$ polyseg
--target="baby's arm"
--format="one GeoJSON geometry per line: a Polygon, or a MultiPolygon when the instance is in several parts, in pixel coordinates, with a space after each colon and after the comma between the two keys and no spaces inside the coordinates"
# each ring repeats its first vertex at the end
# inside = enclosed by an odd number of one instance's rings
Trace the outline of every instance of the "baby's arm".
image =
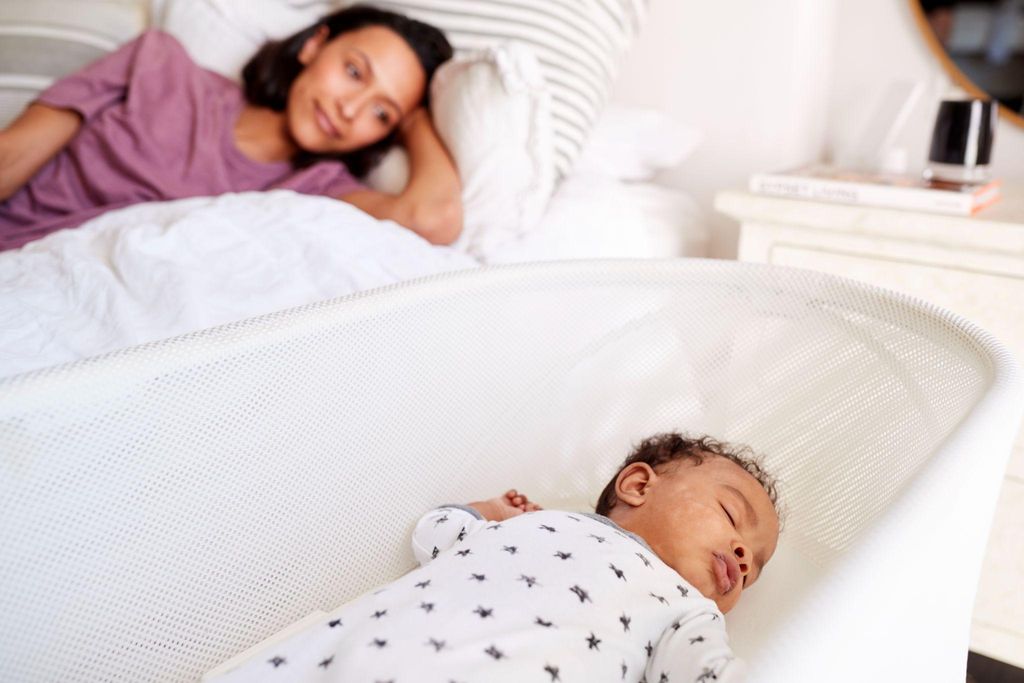
{"type": "Polygon", "coordinates": [[[440,553],[463,541],[467,537],[485,527],[487,521],[501,521],[525,512],[539,510],[540,507],[513,489],[501,496],[484,501],[475,502],[466,506],[458,505],[450,505],[435,509],[423,516],[417,524],[412,537],[412,544],[414,555],[421,566],[426,564],[440,553]]]}
{"type": "Polygon", "coordinates": [[[471,503],[468,505],[483,515],[484,518],[490,521],[502,521],[526,512],[541,510],[540,506],[529,500],[527,496],[512,488],[503,495],[488,500],[471,503]]]}
{"type": "Polygon", "coordinates": [[[664,632],[655,647],[646,669],[646,680],[652,683],[665,680],[699,683],[732,683],[746,680],[744,663],[733,654],[729,644],[723,618],[717,610],[706,610],[686,617],[676,622],[664,632]]]}
{"type": "Polygon", "coordinates": [[[469,506],[451,505],[435,509],[425,515],[419,520],[412,536],[412,547],[415,558],[421,566],[426,565],[439,554],[486,526],[486,520],[479,512],[469,506]]]}

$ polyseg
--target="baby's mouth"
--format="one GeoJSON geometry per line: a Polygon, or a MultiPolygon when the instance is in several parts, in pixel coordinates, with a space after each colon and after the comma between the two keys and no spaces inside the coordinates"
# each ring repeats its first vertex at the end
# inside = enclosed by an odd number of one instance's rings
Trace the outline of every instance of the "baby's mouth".
{"type": "Polygon", "coordinates": [[[729,563],[729,559],[723,554],[717,552],[713,554],[713,570],[716,580],[718,591],[723,595],[729,593],[737,583],[739,576],[739,570],[734,561],[729,563]]]}

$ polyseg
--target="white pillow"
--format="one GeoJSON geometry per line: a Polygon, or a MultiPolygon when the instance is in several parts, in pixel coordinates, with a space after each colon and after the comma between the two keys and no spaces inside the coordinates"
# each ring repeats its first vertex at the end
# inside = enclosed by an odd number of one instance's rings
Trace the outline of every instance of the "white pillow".
{"type": "MultiPolygon", "coordinates": [[[[463,187],[464,228],[454,246],[482,259],[509,242],[517,240],[540,221],[553,189],[554,181],[550,99],[537,60],[529,49],[520,44],[510,43],[483,50],[461,54],[440,67],[431,85],[432,118],[439,135],[454,159],[463,187]]],[[[396,193],[404,189],[408,176],[408,161],[404,148],[394,148],[367,178],[368,184],[377,190],[396,193]]]]}
{"type": "Polygon", "coordinates": [[[151,0],[154,4],[152,25],[176,37],[196,63],[240,83],[242,68],[266,41],[284,38],[304,28],[332,10],[335,3],[318,0],[178,0],[151,0]]]}
{"type": "Polygon", "coordinates": [[[573,176],[599,176],[633,182],[651,180],[661,171],[674,168],[694,152],[703,140],[703,134],[699,129],[686,125],[659,111],[611,104],[604,111],[589,137],[573,170],[573,176]]]}
{"type": "MultiPolygon", "coordinates": [[[[513,40],[529,46],[537,57],[551,94],[554,170],[557,179],[564,177],[571,169],[592,127],[609,97],[614,79],[626,51],[635,37],[646,11],[648,0],[373,0],[373,4],[426,22],[442,30],[457,51],[480,50],[513,40]]],[[[356,0],[346,0],[345,4],[355,4],[356,0]]]]}

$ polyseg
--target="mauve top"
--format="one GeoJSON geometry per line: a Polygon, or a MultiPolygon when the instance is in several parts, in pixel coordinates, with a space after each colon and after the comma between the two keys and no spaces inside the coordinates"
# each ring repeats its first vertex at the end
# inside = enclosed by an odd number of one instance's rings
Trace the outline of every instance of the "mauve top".
{"type": "Polygon", "coordinates": [[[289,162],[263,163],[248,159],[234,144],[234,126],[245,102],[241,88],[230,80],[195,65],[176,38],[153,29],[78,72],[58,81],[38,97],[37,102],[78,112],[84,119],[78,134],[23,187],[0,205],[0,250],[15,248],[56,230],[77,225],[105,211],[135,203],[254,190],[289,189],[304,193],[339,197],[363,187],[340,161],[322,161],[296,171],[289,162]]]}

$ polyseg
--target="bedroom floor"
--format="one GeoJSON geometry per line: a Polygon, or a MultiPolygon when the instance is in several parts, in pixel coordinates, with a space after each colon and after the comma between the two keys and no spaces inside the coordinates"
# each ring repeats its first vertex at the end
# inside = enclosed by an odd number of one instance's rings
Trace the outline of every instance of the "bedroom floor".
{"type": "Polygon", "coordinates": [[[1024,683],[1024,670],[973,652],[969,652],[967,668],[966,683],[1024,683]]]}

